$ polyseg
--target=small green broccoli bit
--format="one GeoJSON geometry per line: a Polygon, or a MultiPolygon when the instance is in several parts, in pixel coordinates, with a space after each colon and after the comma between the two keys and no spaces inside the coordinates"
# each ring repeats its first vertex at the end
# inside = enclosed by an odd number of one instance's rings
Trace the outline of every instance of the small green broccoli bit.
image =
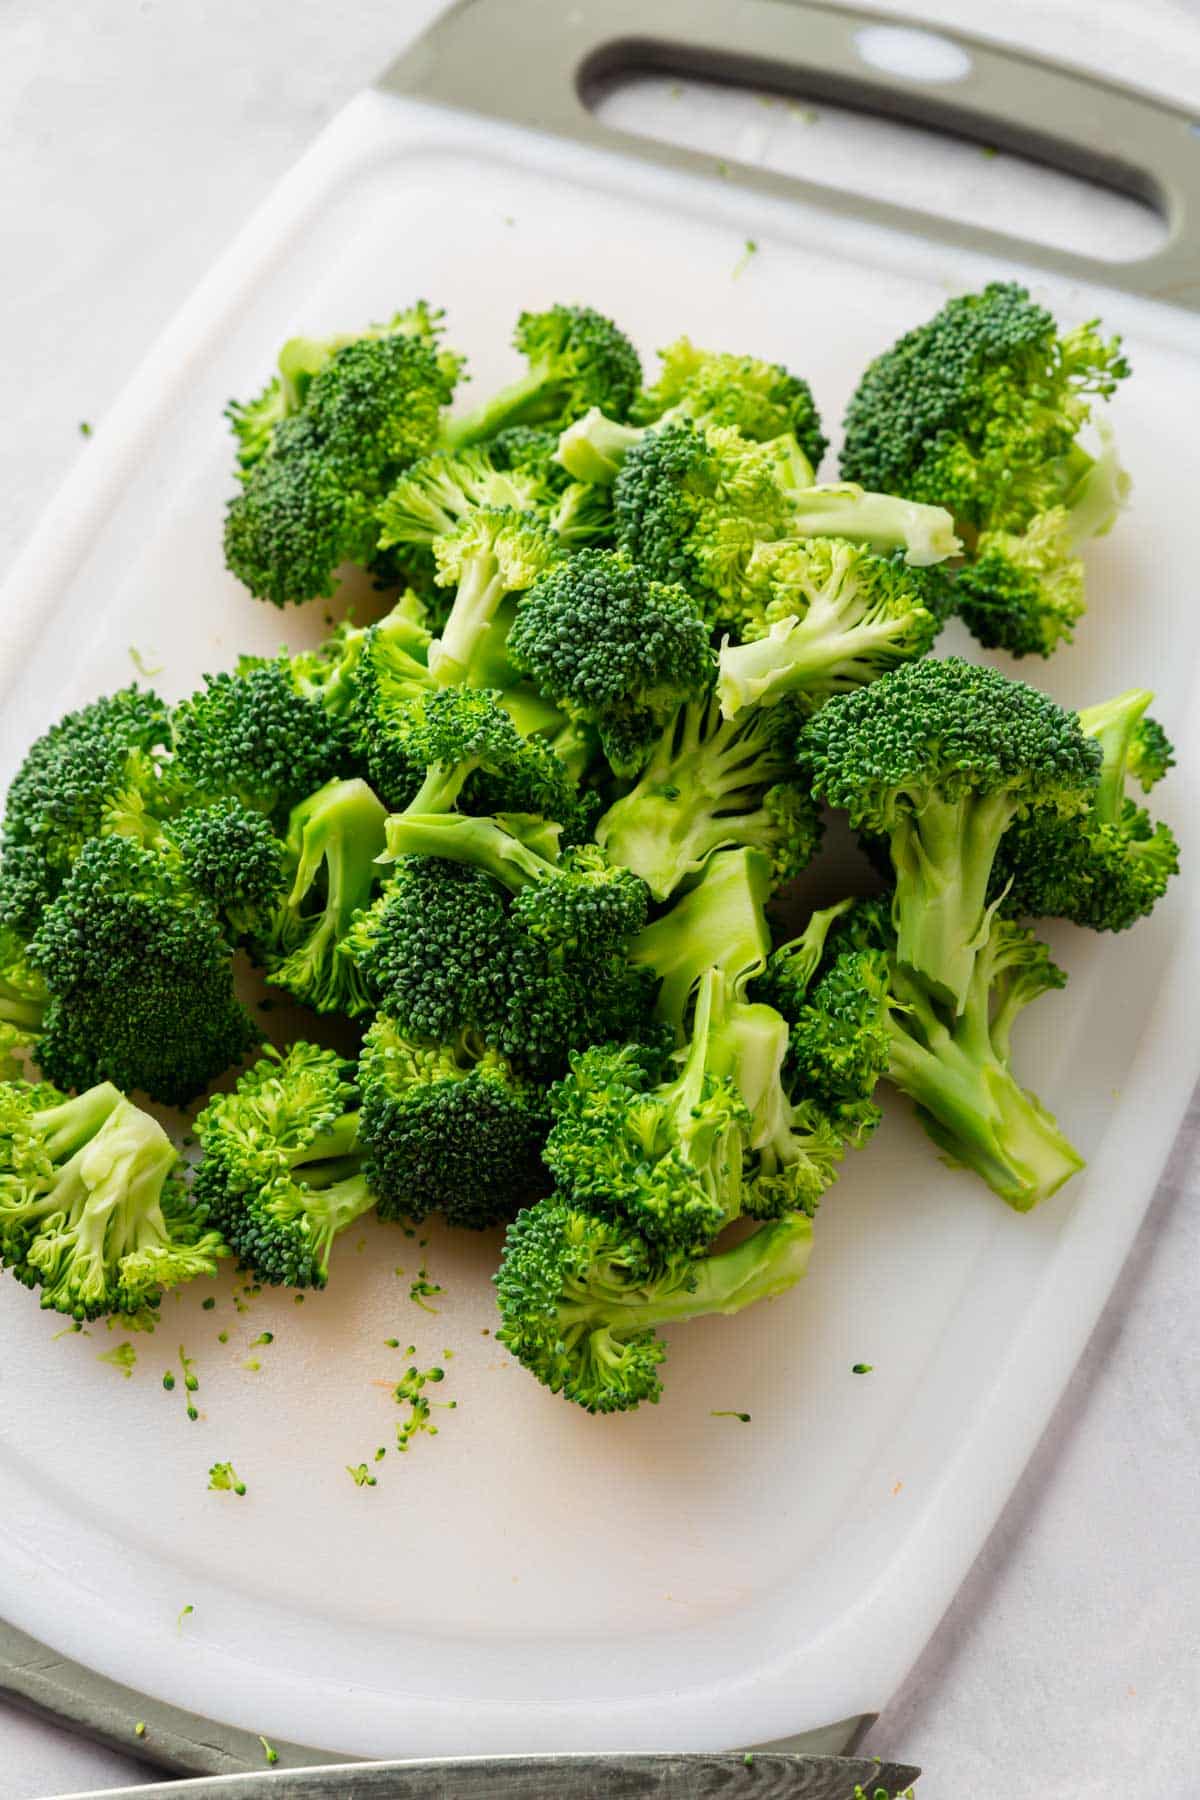
{"type": "Polygon", "coordinates": [[[1144,715],[1153,697],[1147,690],[1132,690],[1078,715],[1082,732],[1099,746],[1103,758],[1098,785],[1086,810],[1065,818],[1038,813],[1014,823],[1001,842],[991,883],[992,897],[1008,916],[1062,917],[1097,931],[1125,930],[1152,911],[1179,867],[1178,843],[1166,822],[1157,822],[1125,792],[1127,779],[1138,779],[1146,789],[1169,766],[1173,753],[1161,727],[1144,715]]]}
{"type": "Polygon", "coordinates": [[[617,775],[635,774],[658,733],[682,703],[703,697],[712,675],[708,631],[683,588],[650,580],[632,564],[612,552],[584,548],[545,572],[521,600],[507,643],[510,661],[573,719],[596,725],[606,758],[617,775]]]}
{"type": "Polygon", "coordinates": [[[212,1275],[227,1248],[201,1206],[189,1200],[177,1175],[179,1156],[160,1125],[104,1082],[70,1099],[48,1083],[9,1082],[0,1085],[0,1260],[24,1286],[40,1290],[41,1304],[81,1322],[110,1314],[135,1328],[151,1327],[164,1290],[202,1275],[212,1275]]]}
{"type": "Polygon", "coordinates": [[[858,691],[834,697],[810,719],[801,734],[797,753],[818,798],[847,811],[852,828],[887,836],[896,883],[892,903],[900,961],[933,986],[959,1011],[965,1005],[978,945],[985,934],[989,886],[1001,839],[1014,820],[1042,811],[1068,816],[1086,810],[1099,775],[1100,749],[1082,730],[1077,717],[1039,691],[992,670],[951,658],[905,664],[858,691]]]}
{"type": "Polygon", "coordinates": [[[614,323],[590,308],[560,304],[538,313],[521,313],[514,334],[514,346],[527,362],[527,375],[495,393],[472,412],[451,421],[443,432],[444,440],[456,448],[477,444],[515,426],[542,426],[560,429],[595,405],[617,420],[626,419],[641,384],[642,372],[636,349],[614,323]]]}
{"type": "Polygon", "coordinates": [[[745,589],[759,598],[758,610],[744,619],[743,632],[748,641],[721,645],[717,690],[724,717],[732,719],[746,706],[771,706],[787,695],[814,707],[833,695],[865,685],[900,663],[924,656],[931,648],[945,613],[945,600],[934,571],[913,569],[895,557],[884,557],[857,543],[830,536],[762,545],[749,559],[745,589]]]}
{"type": "Polygon", "coordinates": [[[209,1469],[208,1491],[230,1492],[243,1498],[248,1490],[246,1484],[238,1475],[232,1463],[225,1461],[216,1463],[209,1469]]]}
{"type": "Polygon", "coordinates": [[[195,1129],[203,1152],[194,1177],[194,1194],[240,1261],[259,1281],[302,1288],[326,1286],[331,1251],[337,1235],[373,1206],[373,1196],[363,1172],[353,1067],[333,1052],[300,1041],[283,1053],[271,1049],[240,1078],[233,1092],[213,1096],[197,1119],[195,1129]]]}
{"type": "Polygon", "coordinates": [[[538,1198],[549,1186],[540,1156],[550,1123],[546,1089],[467,1031],[449,1043],[405,1037],[390,1018],[379,1016],[366,1033],[357,1073],[362,1095],[361,1135],[367,1180],[378,1197],[379,1217],[418,1222],[431,1213],[442,1215],[450,1224],[480,1230],[512,1217],[520,1206],[538,1198]]]}
{"type": "Polygon", "coordinates": [[[819,847],[823,827],[809,788],[797,769],[794,744],[800,716],[789,703],[755,707],[723,720],[711,670],[705,696],[680,707],[653,745],[635,784],[611,804],[596,823],[595,838],[610,860],[634,871],[646,882],[655,900],[666,900],[701,870],[716,851],[739,846],[760,849],[769,858],[775,886],[789,881],[807,866],[819,847]]]}
{"type": "Polygon", "coordinates": [[[371,998],[345,945],[354,918],[369,904],[382,872],[377,862],[385,847],[385,808],[364,781],[331,781],[293,809],[285,842],[285,871],[291,887],[257,943],[269,980],[318,1012],[338,1011],[352,1015],[370,1010],[371,998]]]}

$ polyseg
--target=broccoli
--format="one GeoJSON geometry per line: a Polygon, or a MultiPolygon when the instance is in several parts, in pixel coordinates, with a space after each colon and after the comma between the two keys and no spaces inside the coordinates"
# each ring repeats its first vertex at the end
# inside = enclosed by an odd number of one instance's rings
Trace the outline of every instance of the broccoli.
{"type": "Polygon", "coordinates": [[[450,421],[443,431],[443,439],[454,449],[476,444],[516,425],[562,427],[594,405],[618,421],[626,418],[642,380],[641,364],[633,346],[616,325],[590,308],[559,304],[541,313],[522,312],[514,332],[514,346],[529,364],[526,376],[497,392],[471,413],[450,421]]]}
{"type": "Polygon", "coordinates": [[[1077,441],[1097,397],[1109,397],[1129,370],[1118,339],[1103,340],[1095,320],[1061,334],[1051,314],[1014,283],[992,283],[981,292],[951,299],[932,320],[908,333],[869,366],[847,410],[841,468],[847,478],[949,509],[968,542],[969,560],[959,579],[962,617],[981,642],[1016,653],[1049,655],[1083,612],[1083,573],[1076,554],[1079,543],[1110,528],[1129,488],[1107,431],[1102,433],[1101,454],[1093,459],[1077,441]]]}
{"type": "Polygon", "coordinates": [[[175,752],[173,774],[186,791],[202,798],[235,798],[282,824],[295,804],[329,780],[357,772],[351,729],[317,698],[299,692],[291,670],[280,660],[248,667],[239,672],[205,676],[205,688],[177,705],[172,716],[175,752]]]}
{"type": "Polygon", "coordinates": [[[731,722],[722,720],[716,692],[712,687],[703,699],[682,706],[657,740],[635,785],[611,804],[595,825],[595,838],[610,859],[642,876],[655,899],[664,900],[700,869],[715,850],[730,846],[758,846],[770,856],[776,886],[790,880],[808,865],[820,844],[822,825],[809,786],[798,777],[794,747],[797,717],[789,703],[752,709],[731,722]]]}
{"type": "Polygon", "coordinates": [[[810,486],[777,442],[754,444],[729,427],[698,428],[687,421],[676,421],[647,434],[624,458],[614,486],[618,547],[657,580],[682,583],[704,607],[707,615],[741,635],[741,615],[756,610],[755,598],[745,592],[746,565],[757,545],[775,540],[831,536],[852,539],[884,553],[902,549],[909,564],[922,567],[945,560],[960,548],[947,511],[848,485],[810,486]]]}
{"type": "Polygon", "coordinates": [[[847,811],[852,828],[888,835],[896,882],[892,902],[898,958],[960,1011],[966,1006],[976,956],[986,931],[992,869],[1003,834],[1016,819],[1042,810],[1066,816],[1087,809],[1101,764],[1099,747],[1083,733],[1077,718],[1039,691],[992,670],[949,658],[905,664],[865,687],[830,700],[805,725],[796,751],[818,798],[847,811]]]}
{"type": "Polygon", "coordinates": [[[595,407],[568,427],[558,440],[557,458],[564,469],[581,481],[610,486],[630,448],[651,431],[680,418],[705,426],[733,427],[746,439],[763,443],[788,437],[788,454],[803,459],[803,485],[810,485],[827,445],[809,385],[780,366],[752,358],[699,350],[684,336],[661,353],[662,370],[658,382],[638,396],[630,415],[636,423],[624,426],[595,407]]]}
{"type": "Polygon", "coordinates": [[[1166,823],[1157,823],[1124,791],[1131,761],[1144,778],[1169,765],[1173,753],[1160,725],[1144,716],[1153,696],[1145,690],[1132,690],[1078,715],[1084,735],[1099,744],[1103,758],[1099,782],[1087,811],[1064,819],[1039,813],[1015,823],[1002,839],[992,880],[992,895],[1004,912],[1013,916],[1063,917],[1096,930],[1123,931],[1151,911],[1178,870],[1178,844],[1166,823]]]}
{"type": "Polygon", "coordinates": [[[196,1120],[195,1131],[203,1152],[194,1177],[194,1194],[241,1262],[261,1282],[305,1288],[326,1286],[331,1251],[337,1235],[373,1206],[373,1196],[363,1172],[353,1067],[335,1053],[301,1041],[282,1053],[273,1049],[241,1076],[234,1091],[214,1096],[196,1120]]]}
{"type": "Polygon", "coordinates": [[[1144,714],[1134,722],[1126,750],[1126,774],[1147,793],[1164,778],[1175,762],[1174,750],[1162,726],[1154,719],[1144,714]]]}
{"type": "Polygon", "coordinates": [[[285,845],[290,889],[259,943],[269,980],[319,1012],[338,1011],[352,1015],[369,1010],[371,1003],[354,960],[342,949],[354,917],[368,905],[382,872],[377,861],[384,850],[386,809],[364,781],[330,781],[292,810],[285,845]]]}
{"type": "Polygon", "coordinates": [[[509,1230],[496,1283],[502,1325],[496,1337],[544,1386],[594,1413],[625,1411],[661,1396],[658,1368],[667,1351],[655,1328],[711,1314],[730,1314],[783,1293],[805,1274],[811,1252],[812,1220],[802,1212],[762,1225],[735,1247],[696,1257],[684,1252],[655,1252],[627,1223],[612,1224],[553,1196],[521,1212],[509,1230]]]}
{"type": "Polygon", "coordinates": [[[627,871],[608,866],[593,845],[559,855],[559,831],[542,820],[404,813],[388,820],[388,853],[399,859],[393,879],[350,934],[349,948],[381,1007],[405,1036],[451,1044],[465,1031],[541,1079],[559,1072],[570,1049],[609,1037],[637,1037],[646,1028],[648,976],[626,962],[626,946],[645,920],[647,897],[643,883],[627,871]]]}
{"type": "Polygon", "coordinates": [[[762,604],[752,641],[721,646],[717,690],[724,717],[731,720],[749,705],[769,705],[789,694],[814,707],[833,694],[865,685],[898,663],[926,655],[939,629],[943,610],[930,571],[916,570],[840,538],[814,538],[806,541],[767,543],[752,555],[747,570],[747,590],[761,592],[762,604]]]}
{"type": "Polygon", "coordinates": [[[86,842],[57,897],[48,906],[28,947],[29,966],[44,980],[50,995],[37,1053],[42,1071],[62,1088],[83,1088],[107,1079],[126,1091],[137,1089],[166,1104],[185,1104],[259,1040],[259,1030],[234,996],[230,950],[215,912],[183,878],[176,860],[124,836],[97,837],[86,842]]]}
{"type": "Polygon", "coordinates": [[[204,1208],[190,1204],[177,1174],[179,1156],[160,1125],[105,1082],[69,1099],[48,1083],[7,1082],[0,1087],[0,1260],[25,1286],[41,1289],[41,1305],[82,1321],[113,1314],[133,1327],[151,1328],[164,1289],[216,1271],[217,1259],[228,1252],[218,1232],[209,1228],[204,1208]]]}
{"type": "Polygon", "coordinates": [[[463,523],[481,510],[534,513],[545,491],[546,471],[520,463],[515,467],[497,461],[491,445],[454,451],[438,450],[412,464],[379,505],[380,547],[386,549],[401,545],[418,549],[432,549],[440,539],[451,536],[463,523]]]}
{"type": "Polygon", "coordinates": [[[0,863],[0,922],[24,937],[31,936],[86,842],[107,831],[139,835],[144,817],[163,806],[164,757],[172,736],[167,707],[154,694],[134,685],[65,715],[32,745],[12,781],[7,795],[0,863]]]}
{"type": "Polygon", "coordinates": [[[548,1186],[540,1155],[550,1124],[546,1088],[519,1072],[511,1061],[464,1031],[449,1043],[406,1037],[387,1016],[379,1016],[366,1034],[357,1074],[362,1094],[361,1133],[367,1180],[377,1196],[379,1216],[417,1222],[430,1213],[441,1214],[453,1225],[479,1230],[512,1217],[521,1205],[536,1199],[548,1186]]]}
{"type": "Polygon", "coordinates": [[[605,755],[616,774],[636,774],[657,734],[682,703],[702,698],[712,679],[708,632],[682,587],[655,582],[615,553],[584,549],[542,574],[521,601],[508,640],[509,659],[570,716],[596,725],[605,755]]]}
{"type": "Polygon", "coordinates": [[[1044,992],[1063,987],[1066,978],[1031,932],[992,913],[982,933],[963,1005],[956,1013],[927,981],[900,960],[886,901],[833,908],[814,917],[805,938],[776,952],[760,989],[794,1022],[793,1052],[817,1090],[850,1077],[850,1093],[860,1098],[869,1090],[872,1067],[914,1101],[920,1122],[949,1161],[972,1170],[1015,1210],[1026,1211],[1061,1187],[1084,1163],[1043,1105],[1016,1081],[1011,1068],[1011,1030],[1020,1010],[1044,992]]]}
{"type": "Polygon", "coordinates": [[[31,1049],[35,1045],[43,1024],[48,994],[43,980],[28,964],[25,946],[10,928],[0,926],[0,1080],[11,1080],[18,1072],[15,1053],[31,1049]]]}
{"type": "Polygon", "coordinates": [[[169,838],[178,852],[181,868],[188,882],[211,903],[235,939],[251,938],[262,931],[285,896],[284,846],[262,814],[233,797],[185,809],[170,822],[169,838]]]}

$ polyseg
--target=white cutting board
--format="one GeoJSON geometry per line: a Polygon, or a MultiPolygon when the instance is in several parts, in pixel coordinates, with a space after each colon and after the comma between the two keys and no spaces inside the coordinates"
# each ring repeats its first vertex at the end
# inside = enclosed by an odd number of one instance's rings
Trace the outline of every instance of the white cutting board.
{"type": "MultiPolygon", "coordinates": [[[[500,1239],[368,1225],[340,1242],[327,1294],[239,1299],[245,1277],[169,1299],[128,1383],[98,1359],[122,1334],[67,1336],[13,1283],[0,1287],[0,1613],[61,1651],[145,1691],[249,1729],[365,1756],[720,1745],[765,1739],[877,1710],[931,1629],[1010,1489],[1102,1304],[1144,1208],[1200,1062],[1197,928],[1186,883],[1141,928],[1114,941],[1051,931],[1072,986],[1037,1006],[1018,1038],[1019,1067],[1091,1159],[1090,1171],[1033,1216],[1018,1219],[973,1180],[945,1169],[899,1103],[822,1208],[808,1281],[769,1308],[673,1331],[663,1403],[626,1418],[593,1420],[542,1391],[493,1344],[489,1281],[500,1239]],[[360,1490],[344,1470],[392,1441],[407,1344],[446,1369],[438,1433],[372,1467],[378,1486],[360,1490]],[[181,1343],[197,1363],[199,1421],[160,1382],[181,1343]],[[206,1491],[209,1464],[230,1457],[250,1487],[245,1499],[206,1491]],[[444,1290],[425,1312],[408,1295],[421,1264],[444,1290]]],[[[231,464],[221,405],[256,388],[285,336],[351,326],[423,295],[448,306],[451,341],[468,352],[481,391],[513,371],[504,340],[519,308],[580,297],[621,319],[646,355],[675,334],[782,359],[808,375],[832,424],[869,356],[955,291],[1012,271],[1068,320],[1098,312],[1127,336],[1137,375],[1111,411],[1137,491],[1120,529],[1090,557],[1090,613],[1075,648],[1031,674],[1072,705],[1145,683],[1181,754],[1161,801],[1189,854],[1196,838],[1194,482],[1178,455],[1200,406],[1195,323],[1162,309],[762,197],[371,92],[338,119],[206,284],[127,393],[0,601],[4,680],[0,773],[6,780],[31,738],[67,706],[129,680],[135,645],[173,698],[244,650],[315,641],[325,608],[283,615],[252,603],[221,567],[220,520],[231,464]],[[736,282],[730,274],[748,235],[760,251],[736,282]]]]}

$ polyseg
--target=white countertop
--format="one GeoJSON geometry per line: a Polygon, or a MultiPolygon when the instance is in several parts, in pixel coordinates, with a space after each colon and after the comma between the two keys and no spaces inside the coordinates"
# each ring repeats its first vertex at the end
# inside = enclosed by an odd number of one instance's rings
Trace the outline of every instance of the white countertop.
{"type": "MultiPolygon", "coordinates": [[[[8,565],[82,444],[78,422],[99,420],[142,353],[235,230],[330,116],[439,11],[444,0],[351,0],[338,7],[297,0],[7,0],[0,8],[0,393],[0,569],[8,565]]],[[[1200,1459],[1200,1310],[1195,1301],[1200,1255],[1200,1105],[1196,1104],[1114,1298],[1047,1434],[969,1578],[925,1653],[872,1733],[867,1749],[925,1765],[920,1800],[1153,1800],[1184,1791],[1200,1706],[1200,1550],[1195,1518],[1200,1459]]],[[[1200,0],[1060,0],[1054,7],[1021,0],[1003,9],[1011,39],[1098,67],[1186,103],[1200,94],[1200,0]]],[[[23,1800],[150,1779],[140,1766],[0,1705],[0,1800],[23,1800]]],[[[985,33],[997,14],[981,0],[927,0],[923,14],[985,33]]]]}

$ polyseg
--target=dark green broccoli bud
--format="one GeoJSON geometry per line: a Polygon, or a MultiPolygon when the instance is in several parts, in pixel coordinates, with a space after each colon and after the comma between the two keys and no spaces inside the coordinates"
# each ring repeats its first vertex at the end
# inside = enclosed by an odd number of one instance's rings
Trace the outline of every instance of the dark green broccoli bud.
{"type": "Polygon", "coordinates": [[[259,1040],[259,1030],[234,997],[230,951],[215,913],[183,878],[176,859],[120,836],[94,838],[84,846],[58,896],[47,909],[28,949],[29,964],[44,980],[51,996],[38,1049],[39,1065],[62,1088],[83,1088],[108,1079],[125,1091],[140,1090],[164,1104],[185,1104],[259,1040]]]}
{"type": "Polygon", "coordinates": [[[527,1065],[540,1077],[560,1069],[570,1049],[605,1038],[638,1037],[647,1024],[650,979],[626,962],[627,943],[645,920],[646,888],[626,871],[609,867],[593,846],[558,855],[558,831],[541,820],[467,818],[456,814],[400,814],[388,821],[388,852],[400,859],[394,879],[351,936],[351,949],[384,1010],[406,1035],[450,1041],[465,1031],[477,1033],[481,1042],[527,1065]],[[465,875],[452,867],[460,862],[469,866],[465,875]]]}
{"type": "Polygon", "coordinates": [[[379,533],[372,498],[344,485],[313,423],[304,415],[285,421],[276,431],[272,453],[253,466],[244,487],[230,501],[225,522],[224,545],[226,565],[256,598],[283,607],[334,594],[338,567],[345,563],[367,564],[374,553],[379,533]]]}
{"type": "Polygon", "coordinates": [[[337,1235],[373,1206],[373,1197],[361,1167],[353,1067],[333,1052],[301,1041],[282,1053],[272,1049],[240,1078],[234,1092],[214,1096],[196,1120],[195,1130],[203,1151],[193,1180],[196,1197],[246,1268],[263,1282],[304,1288],[326,1286],[331,1251],[337,1235]]]}
{"type": "Polygon", "coordinates": [[[785,439],[756,445],[731,428],[700,428],[680,419],[648,433],[626,456],[615,481],[614,496],[619,548],[657,580],[682,582],[711,619],[738,631],[742,614],[756,612],[756,599],[745,591],[746,567],[757,545],[775,540],[832,536],[850,539],[882,552],[904,551],[908,563],[922,567],[945,560],[960,548],[947,512],[849,485],[812,487],[807,469],[798,469],[785,439]]]}
{"type": "Polygon", "coordinates": [[[810,485],[827,445],[809,386],[780,366],[756,359],[698,350],[685,336],[661,353],[662,371],[658,382],[638,396],[632,410],[633,425],[623,425],[596,407],[573,422],[560,437],[557,447],[558,462],[580,481],[610,487],[629,450],[649,431],[681,419],[700,425],[734,429],[750,442],[775,442],[794,465],[797,485],[810,485]]]}
{"type": "Polygon", "coordinates": [[[1015,823],[1002,839],[992,879],[992,897],[1011,916],[1063,917],[1096,930],[1118,931],[1128,928],[1151,911],[1178,870],[1178,844],[1166,823],[1156,822],[1124,792],[1131,760],[1148,741],[1153,768],[1170,756],[1170,747],[1160,728],[1143,716],[1154,695],[1144,690],[1132,690],[1078,715],[1082,732],[1100,746],[1103,759],[1099,782],[1087,811],[1064,818],[1037,814],[1015,823]]]}
{"type": "Polygon", "coordinates": [[[450,422],[443,435],[453,448],[476,444],[516,425],[561,427],[595,405],[619,421],[626,418],[642,380],[641,364],[634,346],[612,322],[588,307],[558,305],[540,313],[522,312],[514,334],[514,346],[529,364],[527,375],[494,394],[471,413],[450,422]]]}
{"type": "Polygon", "coordinates": [[[977,948],[985,936],[989,883],[1001,838],[1014,820],[1043,809],[1066,817],[1087,809],[1099,772],[1100,748],[1081,731],[1078,719],[1039,691],[992,670],[951,658],[908,663],[853,693],[834,697],[809,720],[797,749],[817,797],[847,811],[852,828],[888,835],[896,881],[892,905],[900,961],[936,988],[959,1010],[965,1005],[977,948]]]}
{"type": "Polygon", "coordinates": [[[1025,1212],[1053,1193],[1084,1165],[1038,1098],[1019,1086],[1011,1068],[1011,1032],[1022,1007],[1065,984],[1066,976],[1050,960],[1047,949],[1026,930],[993,914],[980,944],[963,1009],[956,1015],[921,977],[900,963],[885,900],[838,907],[815,917],[806,938],[775,952],[766,984],[786,1009],[789,989],[801,992],[793,1038],[796,1057],[812,1056],[814,1083],[840,1080],[842,1067],[863,1075],[863,1089],[879,1050],[878,1031],[886,1034],[887,1057],[878,1059],[879,1072],[914,1101],[920,1121],[949,1162],[971,1169],[1014,1209],[1025,1212]],[[842,988],[842,1020],[863,1026],[857,1045],[822,1030],[806,1013],[835,971],[842,988]],[[829,937],[810,993],[813,933],[829,937]],[[865,978],[856,1013],[845,992],[856,967],[865,978]]]}
{"type": "Polygon", "coordinates": [[[25,1286],[40,1289],[42,1306],[82,1321],[112,1314],[134,1327],[151,1328],[163,1291],[200,1275],[214,1275],[218,1258],[228,1253],[219,1233],[209,1227],[204,1208],[190,1204],[176,1173],[180,1157],[161,1126],[106,1082],[69,1099],[50,1085],[9,1082],[0,1086],[0,1259],[25,1286]]]}
{"type": "Polygon", "coordinates": [[[333,778],[353,773],[357,763],[350,726],[330,713],[320,700],[298,692],[290,670],[280,660],[232,673],[205,676],[205,688],[179,704],[174,713],[175,751],[174,773],[188,790],[203,798],[231,797],[282,823],[295,803],[333,778]]]}
{"type": "Polygon", "coordinates": [[[616,774],[636,774],[656,736],[682,703],[703,697],[712,679],[708,632],[683,588],[657,583],[614,553],[585,549],[544,573],[521,601],[508,640],[508,653],[513,663],[572,717],[597,725],[603,750],[616,774]]]}
{"type": "Polygon", "coordinates": [[[29,937],[87,840],[110,831],[140,836],[146,813],[162,807],[164,753],[172,738],[167,707],[154,693],[132,686],[65,715],[32,745],[12,781],[7,795],[0,863],[0,922],[29,937]]]}
{"type": "Polygon", "coordinates": [[[377,1196],[379,1216],[417,1222],[430,1213],[442,1214],[451,1225],[480,1230],[511,1218],[520,1207],[537,1199],[549,1187],[540,1155],[550,1124],[546,1089],[520,1073],[511,1061],[465,1034],[448,1043],[406,1037],[387,1016],[379,1016],[366,1034],[358,1068],[362,1095],[361,1134],[367,1180],[377,1196]]]}
{"type": "Polygon", "coordinates": [[[264,816],[234,797],[183,810],[172,822],[169,835],[177,848],[185,876],[225,920],[233,937],[240,938],[260,932],[284,898],[284,847],[264,816]]]}
{"type": "Polygon", "coordinates": [[[802,1212],[760,1227],[734,1248],[696,1259],[685,1252],[656,1253],[627,1225],[603,1221],[554,1197],[522,1212],[510,1228],[496,1282],[502,1325],[496,1337],[544,1386],[592,1412],[624,1411],[660,1397],[658,1370],[667,1348],[656,1334],[657,1326],[715,1313],[732,1314],[753,1303],[782,1294],[805,1274],[811,1249],[812,1223],[802,1212]]]}
{"type": "Polygon", "coordinates": [[[789,694],[814,707],[832,695],[867,684],[897,664],[926,655],[940,628],[942,614],[933,571],[917,570],[842,539],[829,537],[764,545],[749,560],[746,577],[747,596],[757,595],[760,609],[743,620],[743,635],[753,641],[721,645],[717,690],[724,716],[732,720],[747,705],[769,706],[789,694]]]}
{"type": "Polygon", "coordinates": [[[354,960],[342,949],[355,916],[368,906],[382,873],[377,860],[384,851],[386,810],[364,781],[331,781],[292,810],[285,842],[286,869],[291,887],[259,943],[269,980],[318,1012],[336,1011],[354,1015],[371,1009],[371,999],[354,960]]]}
{"type": "Polygon", "coordinates": [[[311,382],[304,401],[304,415],[320,438],[322,454],[347,490],[381,498],[400,470],[429,452],[436,440],[441,412],[451,395],[432,348],[418,337],[400,333],[376,338],[362,338],[337,350],[311,382]]]}
{"type": "Polygon", "coordinates": [[[636,784],[610,806],[597,823],[594,836],[609,858],[642,876],[655,899],[666,899],[702,868],[715,851],[736,846],[757,847],[768,856],[775,886],[790,880],[809,864],[819,845],[823,826],[806,782],[799,778],[793,744],[799,716],[787,702],[772,708],[753,708],[732,721],[722,720],[716,692],[711,689],[705,699],[682,706],[655,743],[636,784]]]}

